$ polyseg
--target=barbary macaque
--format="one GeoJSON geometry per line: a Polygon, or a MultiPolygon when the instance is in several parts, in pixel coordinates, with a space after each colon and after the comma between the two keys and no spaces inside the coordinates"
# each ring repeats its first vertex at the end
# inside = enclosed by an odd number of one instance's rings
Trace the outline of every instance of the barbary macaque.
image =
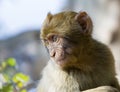
{"type": "Polygon", "coordinates": [[[112,54],[108,47],[92,38],[92,36],[93,24],[91,19],[86,12],[83,11],[78,13],[71,11],[66,11],[53,15],[49,13],[43,24],[40,36],[44,44],[48,51],[50,56],[50,60],[49,60],[47,65],[44,69],[42,73],[42,77],[38,86],[38,88],[37,92],[119,92],[120,90],[117,80],[115,76],[116,74],[115,72],[114,59],[112,54]]]}

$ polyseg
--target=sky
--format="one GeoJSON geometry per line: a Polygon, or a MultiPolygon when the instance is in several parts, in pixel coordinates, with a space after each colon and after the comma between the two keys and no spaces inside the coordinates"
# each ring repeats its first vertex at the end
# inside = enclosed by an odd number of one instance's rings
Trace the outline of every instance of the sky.
{"type": "Polygon", "coordinates": [[[26,30],[27,29],[31,29],[29,30],[36,29],[40,29],[40,27],[48,12],[50,12],[54,14],[55,13],[59,12],[65,4],[67,0],[0,0],[0,39],[5,39],[11,36],[13,36],[21,32],[26,30]]]}

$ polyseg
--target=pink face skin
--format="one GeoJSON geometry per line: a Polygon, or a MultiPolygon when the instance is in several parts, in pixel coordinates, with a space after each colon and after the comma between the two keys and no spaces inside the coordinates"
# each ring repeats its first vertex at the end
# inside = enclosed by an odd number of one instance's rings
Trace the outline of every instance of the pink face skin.
{"type": "Polygon", "coordinates": [[[47,43],[47,47],[49,51],[50,56],[58,65],[63,66],[67,61],[67,56],[71,54],[72,52],[70,48],[66,46],[65,48],[65,43],[66,43],[65,39],[56,35],[49,35],[45,42],[47,43]]]}

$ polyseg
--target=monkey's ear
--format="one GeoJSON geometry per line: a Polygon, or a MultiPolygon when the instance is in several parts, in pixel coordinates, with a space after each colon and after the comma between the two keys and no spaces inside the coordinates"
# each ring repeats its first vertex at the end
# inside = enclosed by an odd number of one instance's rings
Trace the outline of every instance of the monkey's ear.
{"type": "Polygon", "coordinates": [[[50,23],[51,18],[52,20],[53,15],[49,12],[47,15],[47,18],[50,23]]]}
{"type": "Polygon", "coordinates": [[[47,16],[43,23],[43,27],[44,27],[48,26],[53,16],[50,12],[47,14],[47,16]]]}
{"type": "Polygon", "coordinates": [[[75,20],[78,21],[78,22],[80,25],[82,29],[81,31],[83,34],[90,35],[92,33],[93,25],[91,19],[86,12],[80,12],[75,16],[75,20]]]}

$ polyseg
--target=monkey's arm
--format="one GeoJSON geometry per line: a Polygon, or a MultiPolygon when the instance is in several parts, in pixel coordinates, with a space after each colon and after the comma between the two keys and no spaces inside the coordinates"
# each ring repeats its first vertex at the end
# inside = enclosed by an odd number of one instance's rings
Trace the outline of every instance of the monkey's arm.
{"type": "Polygon", "coordinates": [[[117,89],[110,86],[101,86],[96,88],[83,91],[81,92],[119,92],[117,89]]]}

